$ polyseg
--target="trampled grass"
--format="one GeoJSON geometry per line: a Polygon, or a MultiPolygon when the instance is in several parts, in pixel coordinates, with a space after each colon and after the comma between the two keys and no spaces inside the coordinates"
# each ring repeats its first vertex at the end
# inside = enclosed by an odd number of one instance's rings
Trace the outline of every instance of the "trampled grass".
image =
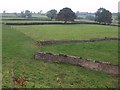
{"type": "Polygon", "coordinates": [[[101,42],[93,42],[81,43],[77,43],[65,44],[53,45],[43,46],[40,50],[40,51],[45,52],[49,52],[57,54],[61,53],[69,55],[83,57],[89,59],[101,61],[108,62],[115,64],[118,64],[118,41],[103,41],[101,42]]]}
{"type": "MultiPolygon", "coordinates": [[[[76,25],[77,29],[75,29],[77,37],[73,36],[76,34],[72,30],[74,26],[67,26],[63,27],[63,30],[61,25],[54,26],[54,25],[49,26],[45,25],[42,26],[3,26],[2,35],[3,33],[3,37],[2,44],[3,42],[2,53],[3,51],[2,58],[2,67],[3,87],[12,87],[11,85],[10,68],[12,64],[14,67],[15,72],[15,76],[16,78],[21,76],[26,78],[25,79],[27,80],[26,85],[27,88],[95,88],[93,87],[100,88],[98,87],[103,88],[109,87],[113,88],[118,86],[117,79],[117,78],[111,75],[100,72],[93,71],[76,66],[68,65],[70,64],[54,63],[48,63],[41,61],[34,60],[33,56],[35,52],[37,49],[35,43],[36,40],[40,40],[59,39],[86,39],[94,37],[101,37],[109,36],[112,37],[117,37],[117,31],[115,26],[115,28],[111,27],[106,27],[105,25],[104,33],[103,33],[102,29],[99,33],[92,32],[94,36],[88,34],[88,36],[88,38],[86,35],[80,36],[84,33],[87,34],[84,30],[87,30],[83,27],[87,27],[83,25],[76,25]],[[83,28],[79,31],[80,26],[83,28]],[[61,33],[60,29],[61,30],[63,31],[61,33]],[[106,35],[105,33],[109,32],[106,35]],[[81,30],[83,30],[83,31],[82,33],[81,30]],[[56,79],[59,78],[59,80],[56,79]]],[[[95,27],[93,26],[89,26],[93,29],[95,27]]],[[[101,29],[102,27],[97,26],[101,29]]]]}

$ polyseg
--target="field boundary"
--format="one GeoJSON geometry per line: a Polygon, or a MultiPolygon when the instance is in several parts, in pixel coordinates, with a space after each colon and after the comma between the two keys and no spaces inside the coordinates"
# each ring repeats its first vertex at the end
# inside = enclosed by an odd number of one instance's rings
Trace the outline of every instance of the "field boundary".
{"type": "MultiPolygon", "coordinates": [[[[96,22],[82,22],[84,21],[78,22],[70,22],[66,23],[58,21],[51,21],[51,23],[49,19],[48,22],[46,20],[42,20],[47,22],[39,22],[39,19],[38,22],[2,22],[2,24],[9,25],[54,25],[52,24],[56,25],[60,24],[58,25],[68,25],[79,24],[83,24],[96,25],[100,25],[111,26],[115,26],[120,27],[119,23],[118,25],[114,24],[100,24],[96,22]]],[[[29,21],[29,20],[28,19],[28,21],[29,21]]],[[[34,20],[33,19],[33,21],[34,21],[34,20]]],[[[37,20],[36,19],[36,21],[37,21],[37,20]]]]}
{"type": "Polygon", "coordinates": [[[111,74],[115,75],[119,75],[120,74],[120,70],[119,72],[120,65],[116,65],[110,64],[112,63],[98,61],[87,59],[80,57],[70,56],[62,54],[58,54],[57,56],[57,54],[47,53],[40,52],[36,52],[34,56],[35,59],[38,60],[44,60],[46,62],[59,62],[69,64],[75,65],[86,68],[93,70],[100,71],[111,74]]]}
{"type": "Polygon", "coordinates": [[[38,46],[43,46],[48,45],[57,44],[70,43],[79,43],[90,42],[103,41],[117,40],[120,40],[120,38],[110,38],[106,37],[104,38],[96,38],[85,40],[50,40],[42,41],[38,41],[36,42],[38,46]]]}
{"type": "MultiPolygon", "coordinates": [[[[37,52],[34,54],[34,58],[37,60],[43,60],[49,62],[60,62],[69,64],[76,65],[86,68],[93,70],[100,71],[111,74],[118,75],[120,74],[120,69],[119,71],[120,65],[116,65],[112,64],[109,62],[95,61],[96,60],[86,59],[81,57],[71,56],[63,54],[60,54],[56,55],[58,54],[46,53],[41,52],[37,52]]],[[[78,43],[89,42],[104,41],[116,40],[120,40],[120,38],[110,38],[104,37],[106,38],[98,38],[86,40],[55,40],[41,41],[37,41],[37,45],[40,46],[49,45],[56,44],[71,43],[78,43]]]]}
{"type": "Polygon", "coordinates": [[[49,25],[54,24],[55,25],[60,24],[65,25],[78,24],[92,24],[96,25],[94,24],[98,25],[98,23],[96,22],[71,22],[67,23],[56,21],[49,22],[45,21],[47,22],[22,22],[20,23],[16,22],[18,23],[14,22],[3,22],[3,24],[8,25],[47,25],[45,24],[49,25]]]}

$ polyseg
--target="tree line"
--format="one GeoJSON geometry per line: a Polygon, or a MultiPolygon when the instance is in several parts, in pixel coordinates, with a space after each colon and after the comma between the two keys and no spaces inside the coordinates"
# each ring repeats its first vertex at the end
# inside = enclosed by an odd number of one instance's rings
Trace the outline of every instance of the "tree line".
{"type": "MultiPolygon", "coordinates": [[[[53,9],[48,11],[46,14],[47,17],[51,20],[61,20],[65,22],[65,23],[69,22],[67,21],[74,22],[75,19],[79,19],[78,14],[80,12],[73,12],[71,8],[66,7],[62,9],[58,12],[56,11],[58,10],[53,9]]],[[[112,13],[108,10],[107,10],[104,8],[100,8],[96,11],[95,16],[96,17],[92,16],[87,16],[86,18],[90,20],[93,20],[101,24],[111,24],[112,22],[112,13]]],[[[26,11],[22,11],[20,14],[20,17],[25,18],[32,18],[32,12],[28,11],[30,10],[24,10],[26,11]]]]}
{"type": "MultiPolygon", "coordinates": [[[[60,10],[58,14],[57,15],[57,10],[54,9],[47,12],[47,16],[52,20],[53,19],[61,20],[65,21],[66,24],[68,20],[69,21],[75,21],[73,20],[77,18],[77,15],[69,8],[64,8],[60,10]]],[[[112,13],[108,10],[107,10],[104,8],[99,8],[95,14],[95,18],[92,16],[87,16],[86,18],[93,20],[94,20],[99,23],[102,24],[111,24],[112,22],[112,13]]]]}

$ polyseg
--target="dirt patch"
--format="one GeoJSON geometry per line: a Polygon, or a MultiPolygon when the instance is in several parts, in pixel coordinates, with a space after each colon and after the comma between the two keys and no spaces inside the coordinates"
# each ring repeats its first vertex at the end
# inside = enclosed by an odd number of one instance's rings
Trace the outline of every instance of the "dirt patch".
{"type": "Polygon", "coordinates": [[[70,56],[62,54],[57,55],[50,53],[46,53],[38,52],[36,53],[35,54],[35,59],[38,60],[43,60],[49,62],[60,62],[68,64],[76,65],[86,68],[93,70],[100,71],[111,74],[115,74],[116,75],[120,74],[119,71],[120,65],[114,65],[110,63],[105,62],[95,61],[87,59],[80,57],[70,56]]]}

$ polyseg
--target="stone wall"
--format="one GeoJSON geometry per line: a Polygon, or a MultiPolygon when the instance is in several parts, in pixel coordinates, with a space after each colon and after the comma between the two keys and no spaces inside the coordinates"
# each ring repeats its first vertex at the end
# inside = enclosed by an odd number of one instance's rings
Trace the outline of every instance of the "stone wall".
{"type": "Polygon", "coordinates": [[[55,40],[41,41],[37,41],[37,45],[39,46],[42,45],[46,45],[57,44],[70,43],[78,43],[87,42],[91,42],[102,41],[106,41],[110,40],[108,41],[113,40],[120,40],[120,38],[110,38],[104,37],[106,38],[97,38],[86,40],[55,40]]]}
{"type": "Polygon", "coordinates": [[[105,72],[111,74],[115,74],[116,75],[120,74],[119,67],[120,69],[120,65],[113,65],[109,63],[105,62],[96,61],[87,59],[81,57],[77,57],[65,55],[61,54],[57,55],[50,53],[46,53],[38,52],[36,53],[35,54],[35,59],[38,60],[43,60],[49,62],[60,62],[69,64],[76,65],[86,68],[93,70],[105,72]]]}

